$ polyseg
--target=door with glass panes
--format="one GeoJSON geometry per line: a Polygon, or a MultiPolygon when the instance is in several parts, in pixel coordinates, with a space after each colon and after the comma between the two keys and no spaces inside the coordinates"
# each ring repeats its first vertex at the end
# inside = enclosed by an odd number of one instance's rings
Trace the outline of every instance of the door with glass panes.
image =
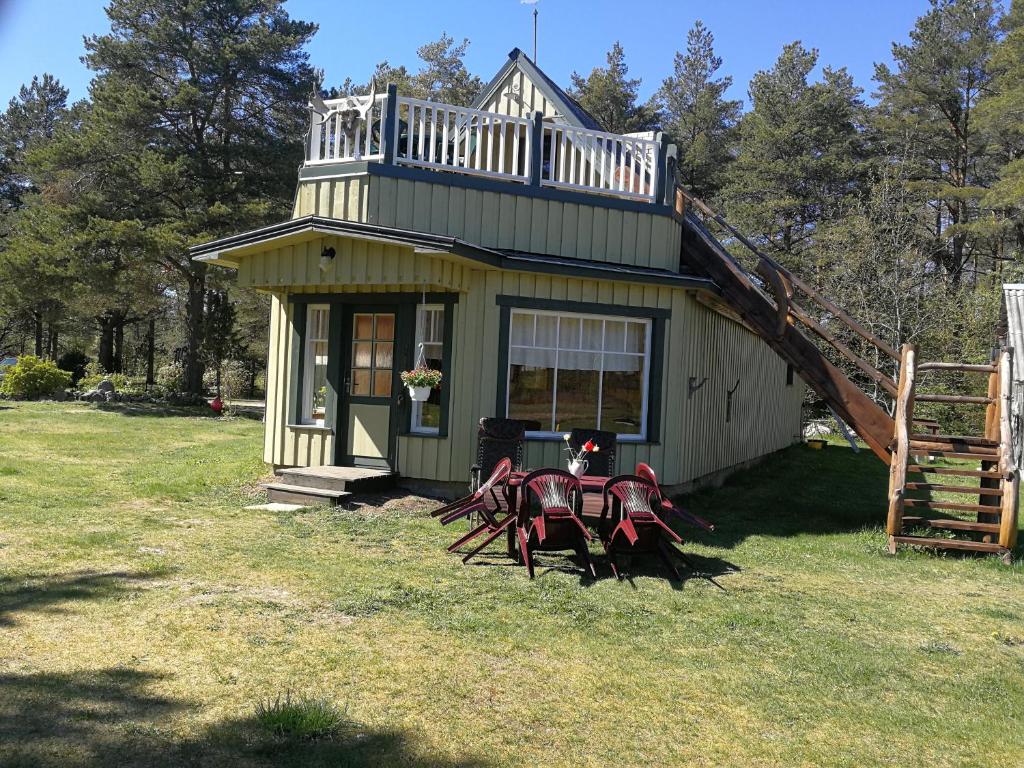
{"type": "Polygon", "coordinates": [[[395,367],[396,319],[395,307],[346,307],[342,333],[343,352],[342,383],[339,400],[340,439],[344,442],[343,464],[388,468],[393,452],[394,438],[392,422],[397,382],[395,367]]]}

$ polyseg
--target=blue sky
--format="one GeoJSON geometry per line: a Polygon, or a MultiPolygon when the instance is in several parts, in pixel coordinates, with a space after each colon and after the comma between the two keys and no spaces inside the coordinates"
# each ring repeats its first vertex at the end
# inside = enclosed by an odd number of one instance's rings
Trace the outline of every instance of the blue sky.
{"type": "MultiPolygon", "coordinates": [[[[604,62],[604,55],[616,38],[623,44],[632,75],[643,79],[642,94],[647,96],[671,70],[673,53],[684,46],[686,32],[698,17],[714,32],[718,54],[724,58],[723,72],[734,77],[733,97],[746,100],[747,83],[756,71],[770,67],[784,44],[796,39],[821,51],[820,64],[847,67],[859,85],[870,95],[874,62],[889,62],[892,41],[905,41],[915,19],[927,9],[928,0],[727,0],[714,3],[674,0],[660,3],[601,0],[540,0],[539,64],[558,83],[566,85],[573,70],[583,73],[604,62]]],[[[446,31],[458,39],[468,37],[471,41],[467,64],[486,81],[500,66],[511,47],[532,50],[531,7],[516,0],[395,0],[357,3],[346,0],[290,0],[285,4],[292,16],[320,23],[320,29],[310,46],[312,64],[325,70],[327,84],[340,83],[347,76],[364,81],[380,59],[416,67],[415,48],[446,31]],[[384,16],[359,22],[368,9],[384,16]]],[[[4,104],[34,74],[49,70],[71,89],[72,98],[85,97],[90,74],[81,62],[83,35],[106,31],[107,23],[101,0],[0,0],[0,103],[4,104]]]]}

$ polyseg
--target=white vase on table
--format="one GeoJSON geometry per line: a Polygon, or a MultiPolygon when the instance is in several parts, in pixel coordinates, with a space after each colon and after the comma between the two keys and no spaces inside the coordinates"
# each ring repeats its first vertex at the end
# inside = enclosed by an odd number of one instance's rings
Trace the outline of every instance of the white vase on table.
{"type": "Polygon", "coordinates": [[[568,471],[576,477],[579,478],[584,475],[588,466],[588,462],[585,460],[571,460],[568,464],[568,471]]]}

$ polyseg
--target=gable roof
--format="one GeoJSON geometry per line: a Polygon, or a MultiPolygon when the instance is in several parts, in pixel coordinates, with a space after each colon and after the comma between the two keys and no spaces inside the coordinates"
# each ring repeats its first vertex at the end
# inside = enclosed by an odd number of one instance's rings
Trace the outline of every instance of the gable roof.
{"type": "Polygon", "coordinates": [[[555,107],[569,125],[592,130],[606,130],[589,112],[551,79],[517,46],[510,51],[507,61],[472,103],[471,108],[479,109],[493,97],[501,84],[513,69],[518,68],[523,72],[555,107]]]}

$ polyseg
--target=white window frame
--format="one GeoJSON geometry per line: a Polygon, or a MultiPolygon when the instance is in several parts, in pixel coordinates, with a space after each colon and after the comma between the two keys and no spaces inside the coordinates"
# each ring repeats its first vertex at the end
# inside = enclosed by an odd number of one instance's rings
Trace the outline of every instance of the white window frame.
{"type": "MultiPolygon", "coordinates": [[[[641,413],[641,430],[639,434],[617,434],[618,442],[646,442],[648,433],[651,359],[654,352],[652,348],[653,318],[609,314],[607,315],[560,311],[519,308],[512,307],[510,311],[508,345],[509,354],[506,363],[506,391],[505,414],[509,414],[511,394],[511,365],[513,348],[554,350],[555,356],[552,411],[551,421],[554,422],[557,410],[558,358],[560,349],[561,321],[556,325],[555,347],[538,347],[535,343],[529,347],[513,344],[512,335],[515,314],[532,316],[546,315],[584,320],[596,320],[604,322],[632,322],[644,325],[644,353],[614,352],[610,354],[628,354],[643,358],[641,413]]],[[[597,407],[597,428],[600,428],[604,366],[604,344],[602,339],[601,361],[597,407]]],[[[528,438],[561,438],[562,432],[543,430],[526,432],[528,438]]],[[[560,351],[596,352],[594,350],[584,350],[573,348],[567,348],[560,351]]],[[[536,342],[536,320],[534,320],[534,342],[536,342]]],[[[602,338],[606,330],[606,325],[602,324],[602,338]]]]}
{"type": "MultiPolygon", "coordinates": [[[[443,324],[447,319],[445,315],[445,306],[441,304],[417,304],[414,321],[415,331],[414,356],[414,365],[418,360],[420,343],[425,343],[421,336],[420,313],[430,311],[439,313],[443,324]]],[[[414,401],[411,405],[410,412],[410,432],[414,434],[431,435],[438,435],[441,427],[432,427],[422,426],[419,422],[422,412],[422,404],[414,401]]],[[[439,343],[431,340],[431,344],[440,343],[442,352],[442,361],[445,353],[444,344],[444,331],[442,325],[442,337],[439,343]]],[[[442,387],[447,386],[448,382],[442,381],[442,387]]]]}
{"type": "MultiPolygon", "coordinates": [[[[313,373],[315,361],[314,346],[317,342],[330,343],[327,336],[321,338],[313,336],[314,325],[311,321],[314,311],[324,310],[328,312],[325,330],[329,337],[330,315],[331,306],[327,304],[309,304],[306,308],[306,320],[303,356],[303,385],[301,419],[301,424],[324,426],[326,419],[313,419],[312,414],[313,392],[313,373]]],[[[330,351],[328,346],[328,356],[330,351]]]]}

